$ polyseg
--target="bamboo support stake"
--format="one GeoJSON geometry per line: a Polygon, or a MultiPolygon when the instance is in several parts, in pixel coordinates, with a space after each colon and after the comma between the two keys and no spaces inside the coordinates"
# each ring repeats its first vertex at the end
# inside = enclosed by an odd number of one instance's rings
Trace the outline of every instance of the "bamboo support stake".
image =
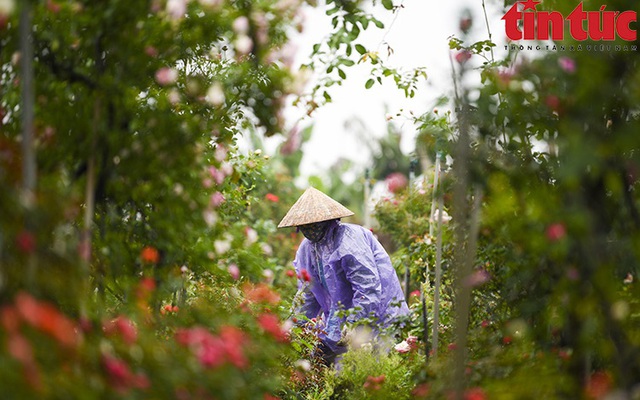
{"type": "Polygon", "coordinates": [[[439,322],[440,300],[441,276],[442,232],[442,220],[443,202],[442,195],[438,191],[440,172],[441,157],[439,151],[436,155],[436,160],[434,173],[433,196],[430,218],[430,237],[434,236],[434,220],[437,228],[436,253],[435,276],[434,298],[433,305],[433,320],[432,345],[434,356],[437,356],[439,344],[439,322]],[[436,221],[435,214],[435,210],[440,210],[436,221]]]}
{"type": "MultiPolygon", "coordinates": [[[[34,131],[34,99],[33,66],[32,21],[32,1],[24,1],[21,8],[19,27],[19,41],[21,56],[20,60],[22,93],[21,94],[22,150],[22,201],[28,213],[35,204],[35,194],[37,178],[36,173],[36,163],[35,150],[33,145],[34,131]]],[[[32,287],[35,285],[35,278],[37,266],[35,257],[32,253],[27,262],[27,284],[32,287]]],[[[25,223],[25,229],[31,228],[28,214],[25,223]]]]}
{"type": "Polygon", "coordinates": [[[436,249],[435,282],[434,295],[434,306],[433,331],[432,335],[433,341],[433,347],[434,355],[437,357],[439,341],[439,332],[438,334],[439,324],[440,298],[440,294],[442,270],[441,266],[442,260],[442,229],[443,207],[443,195],[439,193],[437,201],[438,205],[437,232],[436,249]]]}
{"type": "Polygon", "coordinates": [[[21,55],[20,59],[21,67],[22,100],[21,105],[22,132],[23,180],[23,188],[24,200],[27,206],[32,207],[34,200],[34,195],[36,184],[36,169],[35,152],[33,147],[34,127],[34,102],[33,67],[33,47],[31,37],[32,14],[31,11],[32,6],[31,1],[25,1],[21,9],[19,34],[20,36],[20,47],[21,55]]]}
{"type": "MultiPolygon", "coordinates": [[[[430,352],[430,348],[428,334],[429,330],[427,314],[426,299],[423,294],[421,297],[422,314],[423,334],[423,338],[425,354],[425,361],[428,363],[429,356],[430,352]]],[[[426,288],[423,284],[423,292],[425,288],[426,288]]]]}
{"type": "Polygon", "coordinates": [[[87,181],[85,191],[85,205],[82,238],[81,236],[82,250],[81,256],[83,263],[84,273],[89,276],[89,266],[91,258],[92,242],[92,235],[93,219],[95,208],[96,167],[96,147],[100,114],[100,100],[96,99],[94,105],[94,116],[89,153],[87,161],[87,181]]]}
{"type": "Polygon", "coordinates": [[[452,385],[455,390],[457,400],[461,400],[466,383],[464,372],[466,356],[467,333],[470,298],[470,290],[464,283],[465,278],[469,275],[470,269],[465,262],[467,258],[465,253],[468,249],[466,243],[467,228],[466,224],[467,212],[467,200],[468,172],[466,163],[468,158],[469,144],[469,137],[465,125],[464,109],[460,113],[460,130],[454,157],[453,171],[455,176],[455,181],[453,187],[453,220],[455,224],[454,233],[454,258],[453,266],[456,273],[455,280],[455,343],[452,385]]]}
{"type": "MultiPolygon", "coordinates": [[[[437,257],[436,264],[436,286],[435,288],[433,308],[434,315],[432,339],[432,349],[437,356],[438,340],[439,318],[439,297],[440,285],[439,280],[441,264],[441,258],[437,257]]],[[[434,176],[432,204],[430,215],[429,232],[429,237],[433,237],[434,231],[434,220],[436,207],[440,170],[440,153],[436,153],[436,160],[434,172],[434,176]]],[[[428,323],[426,301],[424,294],[429,285],[429,267],[427,263],[425,266],[425,281],[421,295],[425,349],[426,354],[429,355],[428,334],[428,323]]],[[[442,242],[441,233],[441,229],[439,229],[439,242],[437,252],[441,253],[442,242]]]]}
{"type": "Polygon", "coordinates": [[[364,202],[363,207],[364,225],[367,229],[371,228],[371,217],[369,208],[371,192],[370,181],[370,176],[369,178],[370,173],[368,167],[365,171],[364,192],[364,202]]]}
{"type": "MultiPolygon", "coordinates": [[[[433,196],[432,205],[430,215],[430,221],[433,221],[434,219],[436,207],[436,194],[438,189],[440,169],[441,167],[441,156],[439,152],[437,152],[436,157],[435,168],[434,173],[433,196]]],[[[434,232],[433,231],[433,225],[434,224],[430,223],[429,228],[430,232],[429,233],[430,237],[433,237],[434,232]]]]}
{"type": "MultiPolygon", "coordinates": [[[[407,264],[405,267],[404,286],[405,296],[405,300],[408,304],[410,295],[410,264],[407,264]]],[[[417,164],[417,160],[411,160],[410,164],[409,187],[410,194],[413,190],[415,182],[415,169],[417,164]]],[[[410,219],[409,222],[410,224],[410,219]]]]}
{"type": "Polygon", "coordinates": [[[455,179],[453,186],[454,253],[453,260],[453,269],[455,273],[455,346],[453,361],[453,374],[450,385],[454,390],[456,400],[462,400],[467,381],[465,373],[467,354],[467,341],[468,321],[470,313],[471,288],[468,284],[468,278],[471,274],[475,253],[479,209],[481,199],[480,192],[476,190],[473,209],[469,210],[468,192],[469,188],[469,163],[471,146],[469,115],[469,108],[465,90],[461,95],[457,80],[465,75],[465,63],[460,64],[459,76],[456,76],[451,55],[450,59],[455,95],[455,102],[458,119],[458,138],[454,151],[454,157],[453,172],[455,179]]]}

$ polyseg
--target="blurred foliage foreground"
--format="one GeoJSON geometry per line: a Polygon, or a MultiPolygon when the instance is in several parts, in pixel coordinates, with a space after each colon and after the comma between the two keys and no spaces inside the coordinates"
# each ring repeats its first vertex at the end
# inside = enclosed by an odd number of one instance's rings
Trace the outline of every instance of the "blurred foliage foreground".
{"type": "MultiPolygon", "coordinates": [[[[309,113],[331,98],[325,88],[346,78],[346,70],[357,62],[372,64],[368,89],[390,76],[407,96],[414,96],[421,69],[401,76],[357,41],[361,30],[384,25],[359,8],[368,2],[327,1],[334,28],[327,41],[315,46],[309,68],[324,69],[326,78],[307,95],[300,94],[301,76],[292,71],[288,38],[301,25],[301,1],[150,0],[146,1],[5,1],[0,3],[0,381],[3,398],[338,399],[342,398],[587,399],[640,399],[639,206],[638,202],[640,71],[636,52],[623,42],[619,51],[547,51],[531,54],[511,48],[504,59],[495,60],[492,41],[467,43],[472,17],[460,20],[461,37],[450,40],[457,86],[452,101],[456,113],[433,110],[412,118],[419,130],[416,147],[424,174],[410,183],[390,165],[407,166],[407,160],[378,160],[373,170],[396,175],[388,182],[392,194],[376,206],[377,231],[395,241],[394,265],[406,281],[412,313],[392,342],[371,343],[367,337],[354,338],[338,369],[330,371],[315,362],[313,320],[304,327],[291,327],[290,309],[298,280],[290,264],[300,238],[296,232],[275,230],[276,222],[300,194],[293,184],[307,132],[293,129],[273,159],[257,150],[241,154],[235,141],[243,134],[257,143],[261,137],[283,134],[282,108],[288,95],[296,96],[309,113]],[[475,73],[482,84],[469,88],[459,83],[475,73]]],[[[349,199],[349,191],[333,182],[326,190],[349,199]]],[[[403,9],[388,0],[372,3],[394,13],[403,9]]],[[[575,5],[550,3],[544,6],[568,14],[575,5]]],[[[583,8],[597,10],[601,5],[588,1],[583,8]]]]}

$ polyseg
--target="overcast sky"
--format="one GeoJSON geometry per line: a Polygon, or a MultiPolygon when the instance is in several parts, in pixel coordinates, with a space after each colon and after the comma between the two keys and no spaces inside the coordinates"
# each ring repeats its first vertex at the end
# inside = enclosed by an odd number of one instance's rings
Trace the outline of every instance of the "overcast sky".
{"type": "MultiPolygon", "coordinates": [[[[473,17],[472,37],[476,40],[488,39],[481,0],[456,0],[444,1],[422,0],[394,0],[394,4],[404,5],[396,15],[384,11],[380,5],[375,15],[385,23],[385,30],[371,29],[361,35],[357,42],[372,50],[378,49],[388,67],[405,70],[425,66],[428,76],[427,81],[420,87],[415,98],[407,100],[391,81],[381,86],[377,84],[368,90],[363,86],[369,77],[370,65],[358,65],[347,70],[347,79],[342,86],[334,86],[329,89],[334,101],[315,112],[311,118],[302,119],[301,126],[315,124],[312,139],[304,147],[304,157],[301,168],[301,175],[320,174],[342,156],[363,165],[370,158],[361,138],[351,129],[345,128],[345,122],[357,118],[366,123],[366,136],[374,139],[386,133],[386,113],[395,114],[401,110],[406,114],[412,111],[419,116],[431,108],[439,96],[452,94],[448,39],[452,34],[460,37],[459,22],[463,10],[468,9],[473,17]],[[390,57],[386,57],[386,47],[383,42],[388,43],[394,51],[390,57]]],[[[308,12],[303,35],[297,39],[299,47],[298,64],[305,63],[313,44],[322,40],[331,25],[323,10],[316,9],[308,12]]],[[[500,2],[493,0],[485,0],[494,42],[504,44],[504,32],[500,2]]],[[[416,132],[412,124],[405,118],[394,118],[394,123],[401,127],[403,132],[402,148],[407,153],[413,151],[413,144],[416,132]]],[[[286,113],[290,125],[304,116],[303,111],[292,108],[286,113]]]]}

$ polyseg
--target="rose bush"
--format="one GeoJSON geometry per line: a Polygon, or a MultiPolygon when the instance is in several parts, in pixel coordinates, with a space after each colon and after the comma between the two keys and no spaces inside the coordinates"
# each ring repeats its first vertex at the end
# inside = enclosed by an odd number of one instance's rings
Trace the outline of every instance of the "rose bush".
{"type": "MultiPolygon", "coordinates": [[[[394,198],[377,206],[378,231],[395,239],[394,264],[401,275],[407,269],[412,313],[387,353],[361,348],[344,355],[342,374],[322,369],[314,362],[314,328],[289,327],[291,301],[297,282],[290,264],[300,237],[292,231],[276,231],[276,223],[299,193],[294,184],[308,131],[291,128],[276,160],[261,152],[260,137],[284,133],[282,110],[289,94],[298,94],[301,76],[293,72],[287,45],[291,32],[301,26],[300,1],[244,1],[166,0],[93,2],[76,0],[4,1],[0,7],[0,324],[0,383],[6,398],[295,398],[300,393],[319,398],[387,398],[500,397],[570,398],[637,395],[639,288],[637,284],[639,223],[637,187],[638,75],[633,51],[544,53],[530,59],[509,45],[504,59],[495,59],[491,39],[469,43],[470,15],[459,23],[463,37],[450,39],[457,89],[450,112],[430,111],[414,119],[419,129],[417,150],[427,180],[421,191],[394,179],[394,198]],[[436,250],[429,167],[438,158],[446,165],[436,195],[451,218],[443,228],[438,347],[432,344],[436,250]],[[249,151],[240,152],[239,135],[251,142],[249,151]],[[478,85],[469,87],[469,74],[477,73],[478,85]],[[428,312],[423,324],[421,296],[428,312]]],[[[308,66],[325,72],[316,86],[296,100],[309,114],[332,98],[327,88],[346,78],[346,69],[358,62],[372,64],[368,87],[388,76],[411,97],[423,72],[418,68],[406,76],[387,66],[377,53],[356,42],[362,29],[383,24],[361,9],[366,2],[328,2],[332,25],[328,40],[315,46],[308,66]]],[[[399,156],[398,136],[390,135],[380,150],[390,150],[397,163],[379,162],[372,170],[376,179],[409,169],[408,159],[399,156]]],[[[354,192],[334,184],[343,171],[338,167],[331,174],[330,191],[339,198],[359,199],[354,192]]],[[[567,15],[575,5],[552,1],[543,6],[567,15]]],[[[398,13],[403,7],[384,0],[380,6],[398,13]]],[[[599,9],[601,3],[585,2],[585,9],[599,9]]],[[[607,7],[628,8],[616,0],[607,7]]]]}
{"type": "Polygon", "coordinates": [[[76,318],[66,315],[50,302],[37,299],[25,292],[18,293],[13,301],[2,307],[2,342],[0,379],[6,398],[102,398],[107,397],[130,398],[197,398],[210,397],[233,398],[260,398],[275,392],[281,388],[284,371],[276,354],[285,357],[290,350],[282,318],[276,313],[281,299],[267,285],[258,290],[254,286],[218,288],[213,282],[193,282],[195,293],[184,306],[172,314],[154,315],[148,302],[156,289],[147,289],[138,293],[136,307],[118,315],[103,314],[101,318],[76,318]],[[264,373],[269,373],[271,379],[263,379],[264,373]],[[259,297],[253,293],[257,290],[263,292],[259,297]],[[269,319],[268,330],[263,321],[269,319]]]}

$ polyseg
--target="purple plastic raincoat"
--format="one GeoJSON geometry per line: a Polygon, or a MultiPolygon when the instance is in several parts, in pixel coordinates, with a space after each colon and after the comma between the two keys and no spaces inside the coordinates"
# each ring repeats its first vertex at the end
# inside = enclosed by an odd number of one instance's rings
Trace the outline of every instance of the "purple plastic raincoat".
{"type": "Polygon", "coordinates": [[[387,326],[397,317],[409,313],[397,275],[385,250],[369,230],[357,225],[342,223],[334,219],[330,223],[324,238],[317,243],[304,239],[298,248],[294,264],[299,277],[302,269],[306,269],[312,279],[308,284],[300,282],[300,294],[302,298],[302,304],[298,311],[311,319],[320,316],[324,322],[324,330],[320,335],[320,340],[334,352],[339,351],[337,344],[341,338],[342,322],[353,322],[366,317],[374,317],[378,322],[378,326],[387,326]],[[356,312],[350,313],[347,318],[337,316],[338,311],[359,308],[356,312]]]}

